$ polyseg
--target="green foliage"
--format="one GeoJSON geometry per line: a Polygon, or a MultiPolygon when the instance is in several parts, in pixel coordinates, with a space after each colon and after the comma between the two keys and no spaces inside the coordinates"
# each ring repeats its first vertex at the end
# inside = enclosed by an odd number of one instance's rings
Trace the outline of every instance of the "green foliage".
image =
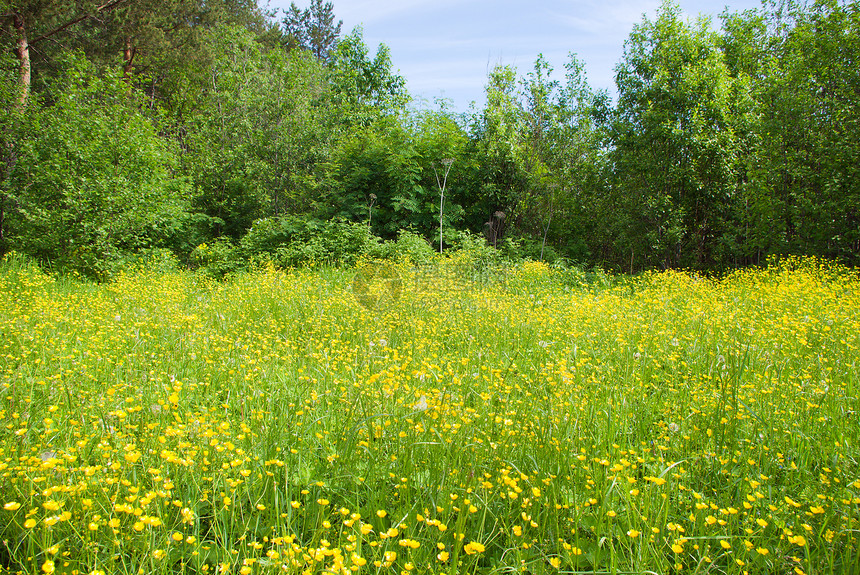
{"type": "Polygon", "coordinates": [[[340,218],[324,221],[287,216],[278,218],[265,218],[257,220],[245,236],[237,243],[223,238],[197,246],[191,255],[192,263],[203,272],[213,277],[221,278],[250,270],[257,265],[270,264],[280,268],[311,266],[353,266],[363,259],[384,259],[416,265],[428,265],[436,260],[436,254],[428,242],[418,234],[405,229],[400,231],[396,240],[382,241],[368,230],[366,224],[349,222],[340,218]]]}
{"type": "Polygon", "coordinates": [[[473,261],[479,267],[494,267],[501,264],[506,259],[504,255],[515,257],[516,244],[507,237],[499,249],[488,244],[483,236],[466,231],[459,231],[454,233],[451,242],[453,251],[468,261],[473,261]]]}
{"type": "Polygon", "coordinates": [[[218,238],[208,243],[203,243],[196,247],[190,255],[191,263],[201,272],[209,276],[220,279],[242,272],[247,271],[249,263],[247,259],[243,258],[240,251],[229,238],[218,238]]]}
{"type": "Polygon", "coordinates": [[[499,210],[505,212],[511,221],[517,210],[522,194],[527,188],[527,172],[521,161],[520,151],[522,134],[519,123],[520,119],[520,111],[516,91],[516,73],[512,67],[497,67],[491,72],[486,90],[487,98],[487,107],[474,128],[478,133],[476,140],[476,152],[481,158],[479,173],[484,214],[488,215],[499,210]]]}
{"type": "Polygon", "coordinates": [[[476,200],[467,182],[468,174],[474,170],[476,158],[468,154],[468,134],[461,118],[448,111],[445,100],[439,100],[435,109],[428,109],[414,113],[410,119],[410,130],[423,170],[421,186],[425,192],[424,201],[419,205],[420,219],[414,224],[428,237],[432,236],[438,249],[440,206],[442,210],[442,238],[453,229],[468,227],[479,227],[481,219],[470,226],[468,209],[476,200]],[[442,203],[440,183],[445,187],[444,199],[442,203]],[[453,160],[448,166],[444,163],[448,160],[453,160]]]}
{"type": "Polygon", "coordinates": [[[10,215],[10,246],[60,270],[73,270],[95,278],[109,275],[120,259],[138,249],[157,245],[171,234],[185,207],[188,186],[174,174],[178,156],[169,141],[159,136],[154,120],[141,112],[138,93],[113,72],[97,73],[85,59],[76,56],[63,64],[63,77],[55,86],[52,106],[33,102],[26,118],[28,137],[18,142],[17,161],[11,175],[15,189],[15,200],[10,215]]]}
{"type": "Polygon", "coordinates": [[[269,259],[281,267],[324,264],[337,266],[342,265],[353,266],[360,257],[374,252],[380,240],[370,232],[365,224],[351,222],[337,218],[325,221],[285,217],[283,218],[258,220],[239,244],[243,256],[249,259],[260,258],[269,259]]]}
{"type": "Polygon", "coordinates": [[[626,249],[636,253],[645,266],[703,266],[712,262],[716,241],[726,228],[721,216],[730,210],[739,168],[740,146],[736,131],[737,117],[746,104],[742,101],[719,48],[719,38],[704,19],[692,26],[683,21],[677,5],[664,3],[655,21],[645,20],[635,27],[625,47],[624,61],[616,67],[619,101],[614,123],[615,201],[623,197],[623,225],[627,228],[626,249]]]}
{"type": "Polygon", "coordinates": [[[385,241],[374,255],[399,262],[405,262],[417,266],[424,266],[429,265],[436,261],[438,254],[427,240],[420,235],[408,229],[403,229],[398,232],[396,241],[385,241]]]}
{"type": "Polygon", "coordinates": [[[317,59],[324,61],[329,59],[337,44],[342,25],[340,20],[335,23],[332,2],[324,3],[320,0],[311,0],[310,6],[301,11],[296,4],[292,2],[284,17],[283,22],[284,45],[290,50],[297,49],[309,50],[317,59]]]}
{"type": "Polygon", "coordinates": [[[17,249],[55,268],[102,278],[136,262],[137,252],[168,247],[182,263],[198,266],[219,277],[240,272],[264,260],[284,267],[324,262],[343,266],[367,256],[426,262],[425,237],[450,248],[475,252],[477,260],[525,259],[602,265],[627,272],[672,267],[718,270],[764,262],[770,255],[813,254],[860,264],[860,167],[860,77],[854,72],[860,48],[860,13],[853,4],[824,0],[804,4],[771,2],[742,14],[724,13],[721,33],[704,20],[688,21],[671,1],[633,28],[617,71],[618,102],[613,108],[606,93],[590,89],[583,64],[572,54],[560,77],[541,55],[525,74],[501,65],[488,74],[486,106],[464,115],[453,114],[444,100],[425,110],[415,110],[385,44],[371,54],[359,28],[342,39],[331,2],[313,0],[306,10],[292,4],[283,22],[284,34],[253,0],[183,0],[101,3],[86,1],[73,6],[53,1],[8,4],[2,36],[10,48],[22,17],[33,46],[33,96],[29,107],[18,104],[22,88],[17,61],[7,52],[0,68],[0,254],[17,249]],[[442,206],[436,169],[444,158],[452,160],[442,206]],[[76,48],[87,57],[67,57],[76,48]]]}
{"type": "Polygon", "coordinates": [[[364,42],[362,28],[357,28],[339,42],[331,60],[331,85],[339,113],[345,125],[367,125],[381,115],[390,115],[399,113],[410,100],[405,88],[405,79],[393,72],[389,48],[383,44],[379,45],[373,60],[369,56],[369,50],[364,42]]]}
{"type": "Polygon", "coordinates": [[[190,70],[201,93],[197,96],[197,111],[187,125],[185,164],[195,184],[194,208],[211,219],[215,235],[225,235],[235,239],[242,237],[255,219],[308,211],[314,202],[317,184],[317,170],[326,160],[333,133],[330,126],[334,119],[322,108],[328,95],[324,68],[308,53],[299,50],[288,54],[278,48],[266,54],[248,31],[237,28],[219,28],[207,37],[206,45],[213,55],[210,68],[190,70]]]}
{"type": "MultiPolygon", "coordinates": [[[[10,235],[14,234],[12,227],[14,219],[12,215],[18,204],[16,193],[17,184],[14,180],[16,167],[21,140],[25,138],[29,125],[26,112],[13,105],[0,106],[0,257],[10,249],[10,235]]],[[[12,59],[6,54],[0,57],[0,101],[10,103],[15,102],[19,94],[19,89],[12,59]]]]}
{"type": "Polygon", "coordinates": [[[860,244],[860,198],[856,185],[860,155],[858,113],[860,109],[859,85],[854,68],[860,52],[860,14],[855,6],[831,2],[817,2],[805,8],[795,5],[726,17],[726,48],[737,76],[745,79],[756,101],[756,116],[749,129],[752,145],[748,159],[748,180],[744,188],[745,204],[733,233],[747,261],[760,262],[767,253],[815,254],[857,263],[860,244]]]}
{"type": "Polygon", "coordinates": [[[398,121],[390,119],[381,119],[368,128],[354,128],[349,135],[343,138],[334,153],[327,177],[327,190],[322,196],[322,214],[326,217],[340,217],[369,224],[372,230],[385,239],[394,239],[399,231],[411,225],[420,230],[429,232],[433,225],[432,195],[421,185],[423,168],[419,154],[409,134],[398,121]]]}
{"type": "Polygon", "coordinates": [[[540,239],[528,237],[524,238],[518,251],[523,259],[529,259],[535,261],[543,261],[551,265],[558,263],[561,257],[552,246],[545,246],[540,239]]]}
{"type": "Polygon", "coordinates": [[[181,265],[179,260],[172,250],[165,248],[153,248],[139,251],[130,255],[120,262],[118,268],[124,272],[132,274],[147,273],[163,274],[180,270],[181,265]]]}
{"type": "Polygon", "coordinates": [[[536,256],[539,260],[548,243],[563,244],[579,241],[591,232],[592,222],[598,219],[599,175],[603,159],[601,130],[595,119],[606,98],[605,94],[592,91],[587,84],[583,65],[571,53],[563,83],[553,78],[553,70],[543,57],[539,56],[531,72],[520,78],[512,67],[498,67],[491,73],[487,89],[487,107],[473,124],[473,146],[470,151],[475,155],[472,186],[481,188],[480,203],[473,207],[481,213],[481,223],[496,240],[511,233],[540,238],[541,246],[536,256]],[[498,212],[505,214],[502,226],[490,215],[498,212]]]}

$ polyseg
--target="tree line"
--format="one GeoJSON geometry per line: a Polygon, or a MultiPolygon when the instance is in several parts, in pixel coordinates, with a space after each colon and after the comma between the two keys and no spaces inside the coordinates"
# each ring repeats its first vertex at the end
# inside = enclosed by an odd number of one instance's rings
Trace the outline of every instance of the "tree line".
{"type": "Polygon", "coordinates": [[[103,278],[141,252],[169,251],[188,264],[215,257],[278,257],[290,245],[291,263],[313,246],[420,237],[445,247],[479,240],[495,249],[548,261],[560,258],[629,272],[657,268],[717,270],[762,263],[769,257],[793,254],[818,255],[856,265],[860,256],[860,76],[856,72],[860,43],[860,10],[854,1],[765,2],[760,9],[722,15],[719,29],[706,19],[688,21],[671,1],[633,27],[616,70],[617,98],[589,86],[582,62],[573,54],[560,74],[540,56],[526,73],[499,65],[486,78],[486,105],[456,114],[444,100],[424,108],[414,105],[383,44],[371,52],[358,29],[344,35],[331,3],[320,0],[273,15],[251,0],[84,0],[77,2],[0,0],[3,50],[0,65],[0,254],[17,250],[57,269],[103,278]]]}

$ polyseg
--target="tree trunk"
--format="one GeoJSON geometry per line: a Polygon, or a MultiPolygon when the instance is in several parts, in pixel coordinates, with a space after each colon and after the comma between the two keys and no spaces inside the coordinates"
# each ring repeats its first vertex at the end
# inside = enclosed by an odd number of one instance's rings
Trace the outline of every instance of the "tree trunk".
{"type": "Polygon", "coordinates": [[[29,52],[29,47],[24,19],[20,13],[14,13],[14,25],[17,36],[16,54],[19,61],[20,78],[19,95],[17,105],[20,111],[27,107],[29,96],[31,80],[31,66],[29,52]]]}
{"type": "Polygon", "coordinates": [[[133,46],[132,42],[132,38],[127,38],[126,41],[124,51],[124,66],[123,71],[125,79],[129,77],[132,71],[133,67],[133,62],[136,55],[136,47],[133,46]]]}

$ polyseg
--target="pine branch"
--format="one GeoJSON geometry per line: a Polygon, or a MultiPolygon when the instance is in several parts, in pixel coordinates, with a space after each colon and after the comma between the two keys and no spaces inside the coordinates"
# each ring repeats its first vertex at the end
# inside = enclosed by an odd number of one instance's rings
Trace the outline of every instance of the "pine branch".
{"type": "Polygon", "coordinates": [[[30,46],[42,40],[50,37],[86,19],[95,17],[96,14],[107,12],[114,9],[123,4],[133,0],[111,0],[96,8],[93,13],[86,13],[74,19],[69,21],[55,29],[40,36],[29,42],[30,46]]]}

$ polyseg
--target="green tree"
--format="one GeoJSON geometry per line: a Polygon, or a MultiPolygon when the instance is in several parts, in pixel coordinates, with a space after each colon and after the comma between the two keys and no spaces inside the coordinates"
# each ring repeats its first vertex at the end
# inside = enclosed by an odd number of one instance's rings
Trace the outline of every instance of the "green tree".
{"type": "Polygon", "coordinates": [[[619,219],[624,222],[626,233],[619,243],[645,266],[707,266],[714,262],[714,255],[727,224],[721,214],[730,213],[737,182],[739,144],[735,127],[737,114],[741,113],[734,98],[738,95],[721,50],[719,36],[711,30],[707,20],[699,19],[693,26],[682,20],[677,5],[664,3],[654,22],[647,19],[635,27],[625,45],[624,59],[616,68],[618,102],[613,129],[615,180],[614,192],[622,211],[619,219]]]}
{"type": "MultiPolygon", "coordinates": [[[[452,234],[455,225],[460,225],[466,215],[466,208],[475,201],[465,183],[463,174],[474,168],[466,151],[468,140],[468,135],[459,116],[451,112],[446,101],[438,100],[435,108],[418,111],[409,117],[409,128],[419,156],[422,169],[421,190],[423,194],[421,198],[416,198],[417,210],[420,216],[416,215],[416,229],[422,232],[428,239],[433,235],[428,227],[427,212],[439,212],[440,200],[439,184],[444,183],[445,189],[441,228],[443,239],[452,234]],[[447,159],[454,160],[449,170],[442,162],[447,159]],[[448,174],[447,181],[442,181],[447,168],[448,174]],[[435,178],[438,172],[440,179],[435,178]]],[[[438,234],[440,226],[436,220],[434,231],[438,234]]],[[[477,220],[473,227],[477,230],[482,220],[477,220]]]]}
{"type": "Polygon", "coordinates": [[[855,4],[823,1],[809,5],[769,4],[764,9],[726,17],[726,50],[735,76],[748,79],[757,111],[750,130],[755,146],[748,161],[743,222],[736,235],[746,261],[758,261],[762,255],[793,253],[838,257],[856,264],[860,238],[860,195],[857,190],[860,126],[858,122],[860,84],[854,69],[860,50],[860,11],[855,4]]]}
{"type": "Polygon", "coordinates": [[[523,98],[523,128],[524,136],[522,156],[529,179],[529,186],[523,202],[523,229],[533,236],[540,237],[541,246],[540,257],[543,258],[548,239],[567,254],[581,260],[588,256],[586,237],[593,235],[593,220],[596,212],[595,189],[598,167],[602,161],[600,150],[601,136],[594,119],[596,109],[605,103],[606,94],[592,91],[587,82],[583,64],[572,53],[566,66],[565,83],[552,79],[552,69],[541,55],[536,61],[533,69],[521,82],[523,98]]]}
{"type": "Polygon", "coordinates": [[[100,5],[93,1],[85,1],[73,4],[56,0],[27,1],[19,0],[6,0],[0,4],[0,20],[3,24],[2,33],[7,45],[14,45],[14,53],[18,61],[19,75],[18,92],[16,98],[18,106],[24,108],[27,104],[31,88],[33,73],[32,47],[38,43],[45,44],[59,34],[81,22],[100,14],[105,14],[128,0],[112,0],[100,5]]]}
{"type": "Polygon", "coordinates": [[[140,249],[155,246],[166,240],[181,219],[185,205],[186,187],[175,175],[176,153],[166,140],[160,138],[152,119],[141,113],[138,93],[131,91],[118,73],[97,74],[87,60],[77,57],[63,66],[61,79],[53,87],[53,105],[34,104],[28,117],[30,137],[20,144],[17,160],[9,177],[15,196],[8,216],[8,247],[25,253],[61,269],[71,269],[96,277],[104,277],[122,257],[140,249]]]}
{"type": "Polygon", "coordinates": [[[470,151],[480,158],[475,185],[479,188],[480,205],[474,206],[483,214],[488,240],[494,243],[501,238],[509,222],[516,222],[523,196],[529,185],[527,171],[524,166],[522,152],[523,144],[522,110],[518,98],[516,70],[509,66],[498,66],[491,71],[486,88],[487,103],[485,109],[473,122],[472,130],[475,149],[470,151]]]}
{"type": "Polygon", "coordinates": [[[486,108],[473,125],[471,155],[476,158],[475,165],[482,204],[485,232],[492,244],[505,234],[512,232],[537,245],[535,257],[543,258],[548,243],[561,246],[564,252],[581,259],[587,256],[585,236],[591,232],[587,223],[595,211],[591,205],[597,171],[594,167],[601,163],[601,139],[594,118],[596,108],[606,105],[607,95],[589,89],[582,64],[571,54],[563,83],[553,78],[553,69],[543,57],[539,56],[530,72],[519,79],[513,67],[497,67],[489,76],[486,108]]]}
{"type": "Polygon", "coordinates": [[[9,104],[0,107],[0,257],[10,249],[10,241],[13,234],[11,227],[18,206],[16,172],[20,147],[28,138],[31,123],[28,116],[33,111],[28,107],[12,104],[20,102],[20,84],[14,60],[8,55],[1,55],[0,60],[0,100],[9,104]]]}
{"type": "Polygon", "coordinates": [[[372,231],[383,238],[394,239],[399,230],[413,226],[427,234],[433,227],[433,209],[428,205],[429,195],[421,185],[423,169],[421,159],[410,134],[396,118],[381,118],[368,127],[356,126],[338,144],[328,168],[325,192],[320,201],[320,216],[327,219],[337,217],[353,221],[366,221],[368,217],[368,206],[373,203],[372,231]]]}
{"type": "Polygon", "coordinates": [[[210,67],[192,69],[193,83],[200,88],[194,97],[195,107],[188,111],[185,163],[195,185],[195,210],[202,214],[209,234],[240,238],[256,218],[311,211],[316,203],[319,169],[327,160],[334,132],[335,115],[330,111],[327,72],[313,56],[303,51],[286,52],[280,49],[264,52],[251,33],[241,28],[222,27],[212,32],[206,41],[207,49],[214,55],[210,67]]]}
{"type": "Polygon", "coordinates": [[[371,60],[368,48],[364,42],[362,28],[357,28],[339,42],[330,62],[330,83],[333,94],[333,102],[345,126],[368,125],[381,116],[402,114],[410,99],[405,87],[405,80],[398,74],[393,71],[389,48],[383,44],[378,46],[375,56],[371,60]]]}
{"type": "Polygon", "coordinates": [[[308,50],[319,60],[328,62],[337,45],[342,30],[342,20],[335,21],[334,11],[332,2],[324,2],[320,0],[311,0],[310,6],[302,11],[293,1],[282,20],[283,32],[283,43],[289,50],[298,49],[308,50]]]}

